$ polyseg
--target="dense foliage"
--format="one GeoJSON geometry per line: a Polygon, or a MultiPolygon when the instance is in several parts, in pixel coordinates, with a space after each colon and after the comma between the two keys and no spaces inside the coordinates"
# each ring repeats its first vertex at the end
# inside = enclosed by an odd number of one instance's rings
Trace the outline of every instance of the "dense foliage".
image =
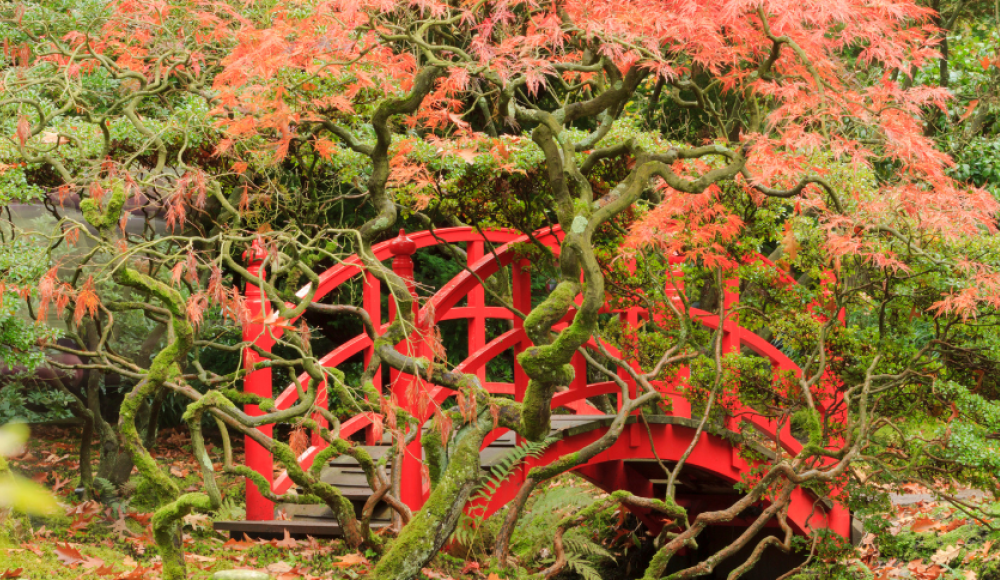
{"type": "MultiPolygon", "coordinates": [[[[672,522],[655,539],[643,575],[657,579],[707,529],[767,500],[754,525],[786,520],[791,493],[801,486],[863,512],[895,484],[919,480],[946,494],[945,480],[995,488],[1000,470],[992,436],[1000,428],[994,316],[1000,304],[994,166],[997,64],[984,55],[996,28],[964,3],[931,9],[907,0],[712,0],[416,1],[59,0],[3,6],[0,198],[6,206],[0,262],[0,340],[4,363],[31,371],[44,362],[53,369],[53,384],[87,425],[82,465],[89,465],[89,433],[101,435],[101,466],[81,474],[85,489],[124,484],[134,464],[159,506],[152,523],[168,580],[186,577],[180,541],[183,517],[223,505],[203,430],[216,428],[227,448],[224,472],[246,477],[271,499],[328,504],[349,543],[381,553],[372,578],[413,579],[458,530],[466,500],[485,486],[477,453],[488,433],[501,426],[540,446],[549,433],[553,396],[575,378],[571,361],[591,339],[617,348],[588,357],[588,372],[623,385],[610,429],[594,443],[547,466],[533,468],[495,539],[497,565],[508,566],[511,537],[533,488],[590,460],[615,442],[630,414],[663,412],[660,381],[690,367],[684,388],[701,423],[739,428],[741,452],[754,463],[733,506],[690,515],[675,502],[676,464],[665,497],[645,498],[619,491],[607,501],[654,510],[672,522]],[[437,337],[412,308],[464,266],[464,248],[418,255],[419,295],[371,249],[400,230],[457,225],[562,231],[558,254],[535,242],[522,248],[546,297],[518,315],[534,345],[516,358],[530,380],[523,402],[489,394],[477,375],[454,371],[458,326],[437,337]],[[397,451],[427,423],[442,436],[428,438],[431,498],[417,514],[400,502],[398,479],[339,433],[340,420],[360,411],[379,418],[397,451]],[[377,535],[338,489],[321,481],[318,467],[336,455],[352,456],[400,518],[394,538],[377,535]],[[357,285],[314,303],[320,272],[352,255],[389,291],[400,315],[380,329],[361,308],[357,285]],[[161,420],[186,423],[204,481],[203,491],[183,493],[148,452],[161,420]],[[797,377],[776,372],[749,350],[724,353],[721,335],[699,325],[691,307],[734,320],[773,343],[803,370],[797,377]],[[298,495],[279,498],[251,470],[230,460],[229,435],[248,436],[272,452],[297,485],[298,495]],[[454,390],[460,403],[404,405],[374,388],[384,366],[454,390]],[[760,438],[731,417],[738,406],[751,407],[804,440],[801,454],[760,456],[760,438]],[[300,401],[287,410],[238,389],[247,373],[266,368],[299,387],[300,401]],[[268,424],[314,433],[330,444],[310,470],[298,467],[292,442],[256,429],[268,424]],[[317,357],[362,329],[375,341],[372,359],[326,370],[317,357]],[[602,314],[605,303],[642,305],[658,315],[636,328],[602,314]],[[271,355],[244,341],[239,328],[266,322],[282,330],[271,355]],[[400,353],[394,346],[416,331],[435,345],[438,361],[400,353]],[[684,255],[685,292],[670,294],[671,258],[684,255]],[[266,320],[247,301],[246,285],[260,287],[273,312],[266,320]],[[725,312],[725,279],[741,279],[739,312],[725,312]],[[314,405],[320,383],[331,390],[330,412],[314,405]],[[263,259],[263,274],[246,269],[245,250],[263,259]],[[260,417],[240,410],[258,404],[260,417]]],[[[750,532],[693,566],[670,572],[673,579],[703,575],[755,538],[750,532]]],[[[818,531],[801,543],[821,567],[836,559],[835,546],[818,531]]],[[[491,304],[510,305],[509,270],[484,282],[491,304]]],[[[552,576],[567,566],[561,535],[594,509],[558,522],[552,576]]],[[[769,544],[793,550],[791,533],[761,542],[740,570],[751,568],[769,544]]],[[[495,376],[514,374],[512,359],[488,370],[495,376]]]]}

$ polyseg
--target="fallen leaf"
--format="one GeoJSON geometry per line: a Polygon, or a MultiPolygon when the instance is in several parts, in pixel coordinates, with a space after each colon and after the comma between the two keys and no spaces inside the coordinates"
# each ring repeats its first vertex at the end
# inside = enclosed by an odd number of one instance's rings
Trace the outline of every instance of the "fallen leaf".
{"type": "Polygon", "coordinates": [[[82,563],[82,567],[89,570],[101,568],[105,566],[105,562],[99,558],[94,557],[90,558],[87,558],[85,562],[82,563]]]}
{"type": "Polygon", "coordinates": [[[208,529],[212,527],[212,520],[207,514],[189,514],[183,517],[184,523],[196,529],[208,529]]]}
{"type": "Polygon", "coordinates": [[[128,516],[129,517],[143,525],[147,525],[149,524],[153,514],[149,513],[129,513],[128,516]]]}
{"type": "Polygon", "coordinates": [[[338,557],[338,562],[333,563],[333,566],[340,568],[346,568],[361,565],[366,565],[370,562],[361,554],[357,553],[356,553],[338,557]]]}
{"type": "Polygon", "coordinates": [[[111,529],[121,537],[128,537],[132,535],[128,527],[127,521],[123,517],[117,520],[112,524],[111,529]]]}
{"type": "Polygon", "coordinates": [[[64,479],[59,476],[56,472],[54,475],[54,481],[52,491],[57,493],[71,481],[68,477],[64,479]]]}
{"type": "Polygon", "coordinates": [[[67,544],[59,545],[57,544],[54,550],[59,560],[65,564],[72,566],[78,564],[82,563],[87,560],[80,552],[67,544]]]}
{"type": "Polygon", "coordinates": [[[926,518],[917,518],[913,523],[910,529],[915,533],[921,533],[927,531],[931,529],[938,524],[937,520],[926,518]]]}
{"type": "Polygon", "coordinates": [[[478,562],[470,561],[466,561],[460,573],[461,575],[469,574],[473,572],[477,572],[480,570],[480,566],[478,562]]]}
{"type": "Polygon", "coordinates": [[[104,509],[103,505],[98,501],[90,500],[69,508],[66,510],[65,514],[72,517],[76,516],[89,517],[93,517],[101,513],[104,509]]]}
{"type": "Polygon", "coordinates": [[[130,572],[118,576],[115,580],[144,580],[146,576],[146,573],[151,570],[148,568],[144,568],[140,565],[136,565],[136,568],[130,572]]]}
{"type": "Polygon", "coordinates": [[[94,516],[87,517],[82,515],[77,517],[74,521],[69,527],[70,530],[77,531],[82,531],[86,529],[90,524],[94,516]]]}
{"type": "Polygon", "coordinates": [[[18,568],[13,570],[7,569],[0,575],[0,579],[15,579],[19,578],[23,568],[18,568]]]}
{"type": "Polygon", "coordinates": [[[276,542],[275,545],[277,547],[291,549],[298,548],[299,542],[291,537],[288,529],[284,529],[284,538],[281,540],[276,542]]]}
{"type": "Polygon", "coordinates": [[[279,561],[266,566],[266,570],[272,574],[276,574],[288,572],[292,570],[293,566],[283,561],[279,561]]]}
{"type": "Polygon", "coordinates": [[[246,550],[253,546],[250,542],[241,541],[231,538],[223,544],[224,548],[235,550],[246,550]]]}
{"type": "Polygon", "coordinates": [[[939,565],[946,566],[956,558],[957,558],[962,548],[956,545],[952,545],[938,550],[931,558],[932,562],[939,565]]]}
{"type": "Polygon", "coordinates": [[[42,556],[43,552],[41,548],[32,544],[22,543],[21,546],[25,549],[30,551],[38,556],[42,556]]]}

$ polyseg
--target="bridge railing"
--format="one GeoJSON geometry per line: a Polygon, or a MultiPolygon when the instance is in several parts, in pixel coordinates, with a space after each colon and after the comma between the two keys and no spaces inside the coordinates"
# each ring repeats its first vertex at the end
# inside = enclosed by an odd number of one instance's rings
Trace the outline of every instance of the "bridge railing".
{"type": "MultiPolygon", "coordinates": [[[[505,307],[487,306],[481,282],[504,267],[512,269],[512,305],[525,314],[531,310],[531,265],[514,251],[515,244],[528,242],[528,237],[512,231],[490,229],[482,233],[472,228],[450,228],[399,236],[372,248],[377,260],[392,260],[393,271],[411,282],[410,290],[413,295],[413,256],[417,250],[441,244],[466,244],[467,268],[431,297],[416,316],[435,324],[444,320],[468,319],[468,356],[455,370],[474,373],[491,393],[513,395],[516,400],[522,400],[529,378],[515,361],[513,383],[487,382],[486,363],[509,349],[516,355],[531,344],[524,332],[522,320],[505,307]],[[485,321],[490,319],[512,320],[512,329],[489,341],[485,321]],[[486,252],[486,243],[500,248],[486,252]]],[[[355,255],[321,274],[313,300],[318,300],[349,280],[363,275],[362,305],[377,329],[383,331],[396,315],[396,303],[390,296],[387,312],[383,312],[381,283],[363,268],[359,258],[355,255]]],[[[723,322],[723,350],[730,353],[745,347],[768,359],[775,368],[800,373],[798,366],[770,343],[740,327],[736,308],[739,303],[739,279],[726,280],[723,296],[725,309],[729,314],[723,322]]],[[[611,382],[588,383],[586,360],[578,353],[571,362],[578,373],[569,389],[554,396],[553,406],[564,406],[583,414],[597,413],[586,399],[602,394],[618,394],[618,386],[611,382]]],[[[426,384],[421,379],[391,370],[389,389],[411,413],[417,406],[406,397],[414,380],[433,404],[440,404],[454,393],[442,387],[426,384]]],[[[293,485],[286,472],[272,481],[273,461],[269,453],[247,437],[247,465],[272,482],[272,491],[282,494],[293,485]]],[[[335,367],[362,352],[366,366],[373,356],[372,340],[364,333],[342,344],[319,360],[325,367],[335,367]]],[[[279,325],[249,324],[244,329],[244,338],[266,352],[291,321],[279,325]]],[[[692,410],[687,398],[676,387],[689,377],[689,369],[681,368],[674,380],[664,384],[664,395],[671,400],[674,415],[689,418],[692,410]]],[[[247,485],[247,519],[273,519],[273,505],[256,491],[254,485],[247,485]]],[[[404,481],[421,482],[421,452],[419,438],[408,447],[403,463],[404,481]]],[[[371,414],[361,414],[341,424],[341,437],[349,437],[364,431],[367,444],[374,444],[371,414]]],[[[269,368],[250,373],[245,382],[244,390],[266,397],[273,395],[269,368]]],[[[741,416],[730,418],[733,429],[742,418],[773,438],[777,430],[775,422],[748,408],[741,416]]],[[[271,307],[255,286],[247,285],[246,297],[256,320],[266,321],[271,307]]],[[[685,285],[682,271],[676,267],[666,288],[668,297],[680,304],[685,285]]],[[[416,333],[396,347],[410,354],[429,356],[426,342],[416,333]]],[[[401,491],[401,500],[415,508],[421,506],[427,490],[420,484],[401,491]]],[[[275,400],[277,409],[288,409],[299,398],[294,383],[283,390],[275,400]]],[[[306,468],[326,444],[316,435],[298,460],[306,468]]],[[[635,328],[640,318],[650,316],[643,308],[634,307],[613,311],[635,328]]],[[[692,318],[712,329],[719,327],[719,315],[690,308],[692,318]]],[[[557,252],[562,235],[558,230],[546,230],[533,236],[557,252]]],[[[256,244],[245,256],[251,273],[258,273],[265,254],[256,244]]],[[[785,430],[781,433],[780,444],[793,454],[802,447],[785,430]]],[[[326,385],[318,385],[317,404],[327,406],[326,385]]],[[[249,366],[261,357],[249,348],[243,362],[249,366]]],[[[375,372],[375,387],[382,391],[381,372],[375,372]]],[[[300,298],[308,293],[308,286],[299,291],[300,298]]],[[[603,346],[616,355],[617,351],[610,344],[603,346]]],[[[248,406],[248,414],[261,412],[248,406]]],[[[572,310],[563,321],[572,321],[572,310]]]]}

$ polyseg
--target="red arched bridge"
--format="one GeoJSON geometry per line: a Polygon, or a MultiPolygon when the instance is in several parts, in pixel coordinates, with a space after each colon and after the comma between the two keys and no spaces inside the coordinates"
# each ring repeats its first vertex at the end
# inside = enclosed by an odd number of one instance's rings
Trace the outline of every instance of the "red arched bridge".
{"type": "MultiPolygon", "coordinates": [[[[478,231],[472,228],[452,228],[401,235],[372,248],[378,260],[393,260],[393,271],[412,281],[414,252],[441,244],[465,244],[469,266],[423,304],[417,318],[433,322],[463,319],[468,323],[468,356],[455,370],[476,374],[489,392],[522,398],[529,380],[515,361],[513,382],[489,382],[485,371],[488,362],[508,351],[519,352],[531,345],[520,320],[505,307],[487,306],[481,282],[509,265],[512,273],[513,306],[526,313],[531,307],[530,267],[516,246],[529,241],[529,237],[505,230],[478,231]],[[511,320],[511,330],[487,341],[487,319],[511,320]]],[[[672,414],[633,418],[615,444],[574,471],[606,491],[625,490],[646,497],[662,497],[666,478],[661,464],[674,465],[692,442],[700,417],[692,418],[690,401],[676,388],[688,369],[681,369],[676,380],[659,384],[672,406],[672,414]]],[[[677,500],[693,516],[702,511],[728,507],[738,495],[733,488],[749,468],[731,441],[740,422],[747,423],[792,456],[803,446],[770,419],[745,406],[733,413],[725,427],[703,430],[680,475],[677,500]]],[[[530,466],[543,465],[583,447],[602,436],[612,419],[587,401],[602,394],[617,398],[620,388],[612,381],[589,383],[585,357],[577,354],[573,362],[576,377],[568,389],[555,395],[551,407],[563,407],[566,414],[553,414],[552,437],[556,439],[538,458],[530,458],[497,489],[481,514],[490,515],[514,498],[530,466]]],[[[850,514],[841,506],[800,487],[793,493],[787,520],[799,534],[826,527],[846,537],[850,528],[850,514]]],[[[356,255],[323,273],[313,299],[317,301],[357,276],[363,277],[363,306],[378,329],[395,316],[395,305],[389,300],[388,312],[383,312],[381,283],[363,269],[356,255]]],[[[747,349],[768,360],[775,372],[802,373],[796,364],[766,340],[740,326],[735,315],[723,321],[723,351],[747,349]]],[[[421,470],[420,440],[410,443],[402,463],[401,500],[416,510],[430,493],[421,470]]],[[[348,457],[340,457],[324,470],[322,478],[336,485],[349,498],[362,504],[372,493],[356,463],[348,457]]],[[[333,516],[325,506],[289,506],[285,506],[294,521],[275,523],[277,532],[282,527],[303,533],[323,534],[322,520],[333,516]]],[[[266,531],[265,521],[273,520],[276,507],[247,482],[247,525],[219,526],[232,531],[266,531]]],[[[273,459],[262,447],[247,439],[247,465],[272,481],[272,490],[281,495],[293,486],[286,473],[272,479],[273,459]]],[[[325,367],[335,367],[362,353],[366,364],[371,358],[372,340],[364,332],[335,348],[320,360],[325,367]]],[[[362,413],[342,423],[341,437],[364,437],[372,456],[379,457],[388,448],[371,439],[372,415],[362,413]]],[[[488,468],[517,442],[513,434],[501,428],[489,437],[481,455],[488,468]]],[[[260,316],[244,328],[244,338],[267,351],[282,328],[267,327],[260,316]]],[[[273,396],[270,369],[252,372],[245,381],[245,390],[267,397],[273,396]]],[[[406,406],[406,393],[415,377],[391,370],[388,386],[406,406]]],[[[623,318],[634,327],[650,313],[639,307],[616,309],[606,306],[606,312],[623,318]]],[[[727,280],[722,297],[730,313],[739,302],[739,280],[727,280]]],[[[447,388],[421,383],[425,395],[439,405],[455,393],[447,388]]],[[[557,229],[535,233],[534,238],[558,254],[561,236],[557,229]]],[[[298,399],[295,385],[288,385],[275,399],[277,409],[286,409],[298,399]]],[[[252,308],[262,315],[269,310],[258,289],[250,285],[246,294],[252,308]]],[[[719,315],[691,308],[691,317],[707,327],[718,329],[719,315]]],[[[298,461],[308,468],[324,445],[317,436],[298,461]]],[[[397,347],[415,355],[428,356],[426,343],[417,337],[397,347]]],[[[668,287],[668,295],[683,292],[683,275],[678,269],[668,287]]],[[[326,390],[321,385],[316,404],[327,406],[326,390]]],[[[244,361],[252,365],[260,356],[249,350],[244,361]]],[[[256,273],[262,264],[250,257],[250,271],[256,273]]],[[[785,273],[775,269],[782,283],[794,282],[785,273]]],[[[827,404],[840,405],[833,388],[827,404]]],[[[612,345],[603,345],[613,356],[618,354],[612,345]]],[[[774,266],[763,257],[757,258],[767,266],[774,266]]],[[[420,418],[419,409],[406,409],[420,418]]],[[[431,411],[420,410],[425,421],[431,411]]],[[[250,405],[248,413],[261,413],[250,405]]],[[[647,514],[635,514],[646,522],[647,514]]],[[[572,310],[563,321],[572,320],[572,310]]]]}

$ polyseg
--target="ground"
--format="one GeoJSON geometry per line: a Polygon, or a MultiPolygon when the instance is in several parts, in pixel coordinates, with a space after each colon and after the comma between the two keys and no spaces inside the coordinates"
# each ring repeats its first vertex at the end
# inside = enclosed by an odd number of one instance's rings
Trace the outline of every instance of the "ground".
{"type": "MultiPolygon", "coordinates": [[[[159,559],[151,539],[149,506],[142,504],[142,482],[133,478],[131,499],[108,507],[94,501],[84,502],[75,494],[79,467],[76,453],[78,432],[73,428],[34,428],[27,452],[11,460],[12,467],[54,490],[64,507],[64,515],[42,520],[8,522],[5,537],[0,536],[0,578],[43,578],[54,580],[102,577],[109,580],[156,579],[159,559]]],[[[365,555],[351,552],[340,540],[290,539],[263,541],[235,541],[212,531],[212,518],[194,515],[186,518],[185,553],[193,579],[210,578],[215,571],[238,568],[266,570],[279,580],[357,578],[369,564],[365,555]]],[[[162,433],[153,453],[168,472],[181,482],[181,488],[198,487],[200,478],[183,431],[169,431],[162,433]]],[[[215,518],[222,519],[243,517],[243,509],[239,502],[229,499],[215,518]]],[[[243,481],[222,478],[227,498],[242,498],[243,481]]]]}
{"type": "MultiPolygon", "coordinates": [[[[905,578],[916,580],[946,580],[954,578],[972,580],[1000,580],[1000,533],[993,518],[979,519],[970,511],[936,498],[928,489],[916,484],[905,484],[894,494],[892,510],[885,514],[874,514],[864,522],[868,529],[885,528],[880,540],[873,533],[865,533],[857,550],[857,562],[870,571],[870,576],[878,580],[905,578]]],[[[988,513],[1000,514],[1000,505],[992,495],[977,490],[957,489],[953,492],[968,506],[985,508],[988,513]]]]}
{"type": "MultiPolygon", "coordinates": [[[[0,579],[74,580],[78,579],[133,580],[158,578],[158,557],[149,526],[152,506],[143,504],[142,482],[135,475],[124,490],[129,499],[107,505],[78,498],[78,428],[35,427],[26,452],[10,461],[13,468],[54,490],[65,513],[48,519],[10,518],[0,528],[0,579]]],[[[851,563],[852,571],[841,578],[935,580],[1000,580],[1000,534],[990,521],[979,521],[957,508],[935,499],[926,489],[913,485],[898,488],[891,511],[869,517],[867,528],[885,527],[883,540],[865,534],[851,563]]],[[[214,572],[238,568],[268,571],[277,580],[352,580],[364,574],[375,554],[351,551],[338,539],[233,540],[212,531],[212,520],[243,518],[243,481],[237,478],[221,478],[226,503],[215,516],[192,515],[186,518],[185,550],[192,579],[209,579],[214,572]]],[[[614,507],[597,515],[597,520],[574,530],[569,537],[572,565],[562,578],[624,578],[633,574],[644,531],[627,515],[614,507]]],[[[601,497],[602,493],[574,476],[567,476],[551,482],[530,501],[515,538],[514,551],[524,575],[551,562],[550,550],[555,522],[601,497]]],[[[496,580],[487,563],[495,521],[481,522],[470,518],[459,527],[458,540],[423,573],[430,580],[496,580]]],[[[153,451],[160,464],[185,488],[195,489],[201,484],[184,429],[163,431],[153,451]]],[[[986,506],[994,513],[1000,513],[1000,506],[989,493],[962,491],[963,501],[986,506]]],[[[217,461],[219,449],[211,450],[217,461]]]]}

